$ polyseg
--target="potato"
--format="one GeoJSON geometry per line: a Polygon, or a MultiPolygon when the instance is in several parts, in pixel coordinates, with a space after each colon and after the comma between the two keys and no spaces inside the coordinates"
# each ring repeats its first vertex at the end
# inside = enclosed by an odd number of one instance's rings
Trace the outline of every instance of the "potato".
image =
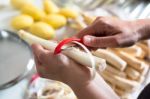
{"type": "Polygon", "coordinates": [[[14,17],[11,22],[11,26],[16,29],[18,30],[19,29],[25,29],[31,26],[33,23],[34,22],[32,17],[28,15],[19,15],[15,17],[14,17]]]}
{"type": "Polygon", "coordinates": [[[54,37],[55,33],[53,32],[55,32],[53,28],[48,24],[44,22],[35,22],[37,23],[32,24],[30,28],[29,29],[30,32],[35,35],[44,39],[52,39],[54,37]]]}
{"type": "Polygon", "coordinates": [[[35,6],[30,4],[28,4],[24,5],[24,7],[22,9],[22,13],[27,14],[33,17],[35,21],[36,20],[40,20],[46,15],[44,11],[39,8],[35,6]]]}
{"type": "Polygon", "coordinates": [[[45,12],[48,14],[57,13],[59,11],[59,7],[58,9],[57,5],[54,5],[56,4],[51,1],[53,0],[44,0],[43,3],[45,12]]]}
{"type": "Polygon", "coordinates": [[[75,18],[80,14],[76,13],[78,12],[74,10],[69,8],[62,8],[61,10],[60,8],[59,14],[63,15],[67,18],[75,18]]]}
{"type": "Polygon", "coordinates": [[[43,17],[43,21],[48,23],[49,24],[54,28],[56,29],[61,27],[65,25],[66,25],[67,21],[65,17],[61,15],[57,14],[51,14],[49,15],[44,18],[43,17]]]}
{"type": "Polygon", "coordinates": [[[13,5],[12,6],[18,9],[22,8],[24,6],[22,5],[29,4],[32,2],[29,0],[12,0],[9,2],[13,5]]]}

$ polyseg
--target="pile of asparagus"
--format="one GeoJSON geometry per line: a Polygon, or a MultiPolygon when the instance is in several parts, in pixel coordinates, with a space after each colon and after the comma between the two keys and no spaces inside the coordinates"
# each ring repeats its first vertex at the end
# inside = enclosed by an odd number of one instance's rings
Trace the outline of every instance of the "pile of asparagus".
{"type": "Polygon", "coordinates": [[[123,48],[115,48],[99,49],[95,51],[92,52],[93,54],[94,55],[101,58],[106,59],[107,65],[106,69],[102,72],[99,72],[102,76],[114,90],[121,98],[125,99],[129,99],[131,93],[135,92],[136,90],[140,88],[140,87],[146,79],[147,74],[149,69],[149,63],[144,59],[149,56],[149,50],[150,50],[146,44],[142,43],[138,43],[138,44],[131,46],[133,47],[123,48]]]}

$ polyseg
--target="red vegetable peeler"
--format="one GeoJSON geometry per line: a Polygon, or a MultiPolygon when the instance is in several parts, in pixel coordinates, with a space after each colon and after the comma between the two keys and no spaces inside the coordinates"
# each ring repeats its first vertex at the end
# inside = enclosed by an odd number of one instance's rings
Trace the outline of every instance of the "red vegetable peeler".
{"type": "Polygon", "coordinates": [[[54,53],[55,55],[60,53],[62,51],[62,47],[66,44],[71,43],[69,42],[76,41],[82,43],[83,43],[83,39],[75,38],[68,38],[63,40],[56,46],[56,47],[54,51],[54,53]]]}

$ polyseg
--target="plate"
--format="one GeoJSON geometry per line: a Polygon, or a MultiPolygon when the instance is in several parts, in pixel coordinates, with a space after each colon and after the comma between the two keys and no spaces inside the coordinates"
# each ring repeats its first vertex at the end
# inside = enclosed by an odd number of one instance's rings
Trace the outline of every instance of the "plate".
{"type": "Polygon", "coordinates": [[[9,87],[15,84],[24,78],[32,69],[34,65],[34,62],[32,56],[31,50],[27,43],[20,39],[17,35],[18,34],[13,33],[9,31],[7,31],[1,30],[0,33],[0,89],[8,88],[9,87]]]}

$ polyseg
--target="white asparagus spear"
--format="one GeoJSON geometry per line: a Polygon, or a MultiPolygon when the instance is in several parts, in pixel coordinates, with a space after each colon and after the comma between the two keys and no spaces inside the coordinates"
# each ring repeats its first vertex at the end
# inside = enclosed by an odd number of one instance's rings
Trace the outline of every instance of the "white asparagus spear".
{"type": "Polygon", "coordinates": [[[125,71],[125,72],[129,78],[134,79],[132,80],[136,80],[140,75],[140,73],[136,70],[133,68],[129,66],[128,66],[125,71]]]}
{"type": "Polygon", "coordinates": [[[117,48],[117,50],[123,51],[129,54],[138,58],[144,58],[145,57],[145,53],[143,49],[140,47],[136,45],[133,46],[125,48],[117,48]]]}
{"type": "Polygon", "coordinates": [[[120,51],[121,58],[123,58],[129,65],[138,70],[142,70],[146,65],[147,67],[147,64],[141,61],[134,57],[129,54],[122,51],[120,51]]]}
{"type": "Polygon", "coordinates": [[[117,54],[119,56],[125,61],[128,63],[126,64],[128,64],[132,67],[138,70],[138,71],[142,70],[146,65],[147,67],[147,64],[138,59],[123,51],[120,51],[116,49],[109,48],[108,50],[113,52],[117,54]]]}
{"type": "Polygon", "coordinates": [[[123,78],[126,78],[126,74],[125,73],[120,71],[121,73],[120,73],[121,75],[117,75],[113,73],[106,70],[102,71],[102,73],[106,74],[105,73],[108,73],[109,72],[109,74],[111,74],[111,75],[115,75],[123,78]],[[121,73],[122,73],[122,74],[121,73]]]}
{"type": "Polygon", "coordinates": [[[106,59],[106,61],[114,66],[118,69],[122,71],[126,68],[127,63],[119,57],[113,53],[107,50],[103,49],[99,49],[97,50],[92,52],[92,54],[96,56],[101,58],[106,59]]]}
{"type": "MultiPolygon", "coordinates": [[[[117,75],[121,77],[124,77],[125,79],[126,75],[125,72],[120,71],[112,66],[107,64],[107,66],[105,70],[106,71],[107,71],[115,75],[117,75]]],[[[104,71],[103,70],[103,72],[104,72],[104,71]]]]}
{"type": "Polygon", "coordinates": [[[146,55],[149,59],[150,52],[150,49],[148,45],[146,47],[146,45],[141,43],[137,43],[136,45],[142,48],[146,54],[146,55]]]}
{"type": "MultiPolygon", "coordinates": [[[[128,93],[124,90],[117,88],[115,88],[114,91],[121,97],[125,96],[129,94],[130,93],[128,93]]],[[[123,98],[121,98],[121,99],[122,99],[123,98]]]]}
{"type": "Polygon", "coordinates": [[[95,17],[90,16],[85,13],[81,13],[81,14],[83,17],[83,18],[87,25],[89,25],[97,18],[95,17]]]}
{"type": "MultiPolygon", "coordinates": [[[[33,35],[25,31],[21,30],[18,32],[18,34],[20,37],[21,38],[25,41],[31,45],[31,44],[36,43],[41,45],[46,48],[52,50],[50,51],[54,51],[54,50],[57,45],[57,43],[52,41],[45,40],[36,36],[33,35]]],[[[90,59],[86,53],[77,49],[73,47],[74,48],[72,48],[69,50],[63,51],[64,54],[76,61],[81,64],[85,66],[91,66],[91,64],[90,59]]],[[[96,64],[96,68],[101,68],[106,67],[106,62],[105,60],[94,56],[95,64],[96,64]]]]}
{"type": "Polygon", "coordinates": [[[135,80],[138,82],[142,84],[145,80],[145,76],[142,75],[140,76],[135,80]]]}
{"type": "Polygon", "coordinates": [[[146,66],[140,71],[141,75],[146,76],[147,72],[148,74],[149,67],[150,65],[149,64],[145,62],[145,64],[146,64],[148,65],[144,65],[146,66]]]}
{"type": "Polygon", "coordinates": [[[110,74],[109,72],[104,72],[106,73],[101,73],[102,77],[104,77],[104,79],[105,79],[111,83],[116,85],[118,87],[124,90],[129,92],[133,92],[138,86],[139,88],[139,83],[137,81],[129,80],[128,79],[119,77],[120,76],[110,74]]]}
{"type": "Polygon", "coordinates": [[[142,84],[144,82],[145,78],[146,77],[142,75],[140,76],[135,80],[138,82],[142,84]]]}
{"type": "Polygon", "coordinates": [[[78,27],[78,30],[80,30],[88,26],[83,22],[83,21],[79,19],[76,19],[74,20],[78,27]]]}

